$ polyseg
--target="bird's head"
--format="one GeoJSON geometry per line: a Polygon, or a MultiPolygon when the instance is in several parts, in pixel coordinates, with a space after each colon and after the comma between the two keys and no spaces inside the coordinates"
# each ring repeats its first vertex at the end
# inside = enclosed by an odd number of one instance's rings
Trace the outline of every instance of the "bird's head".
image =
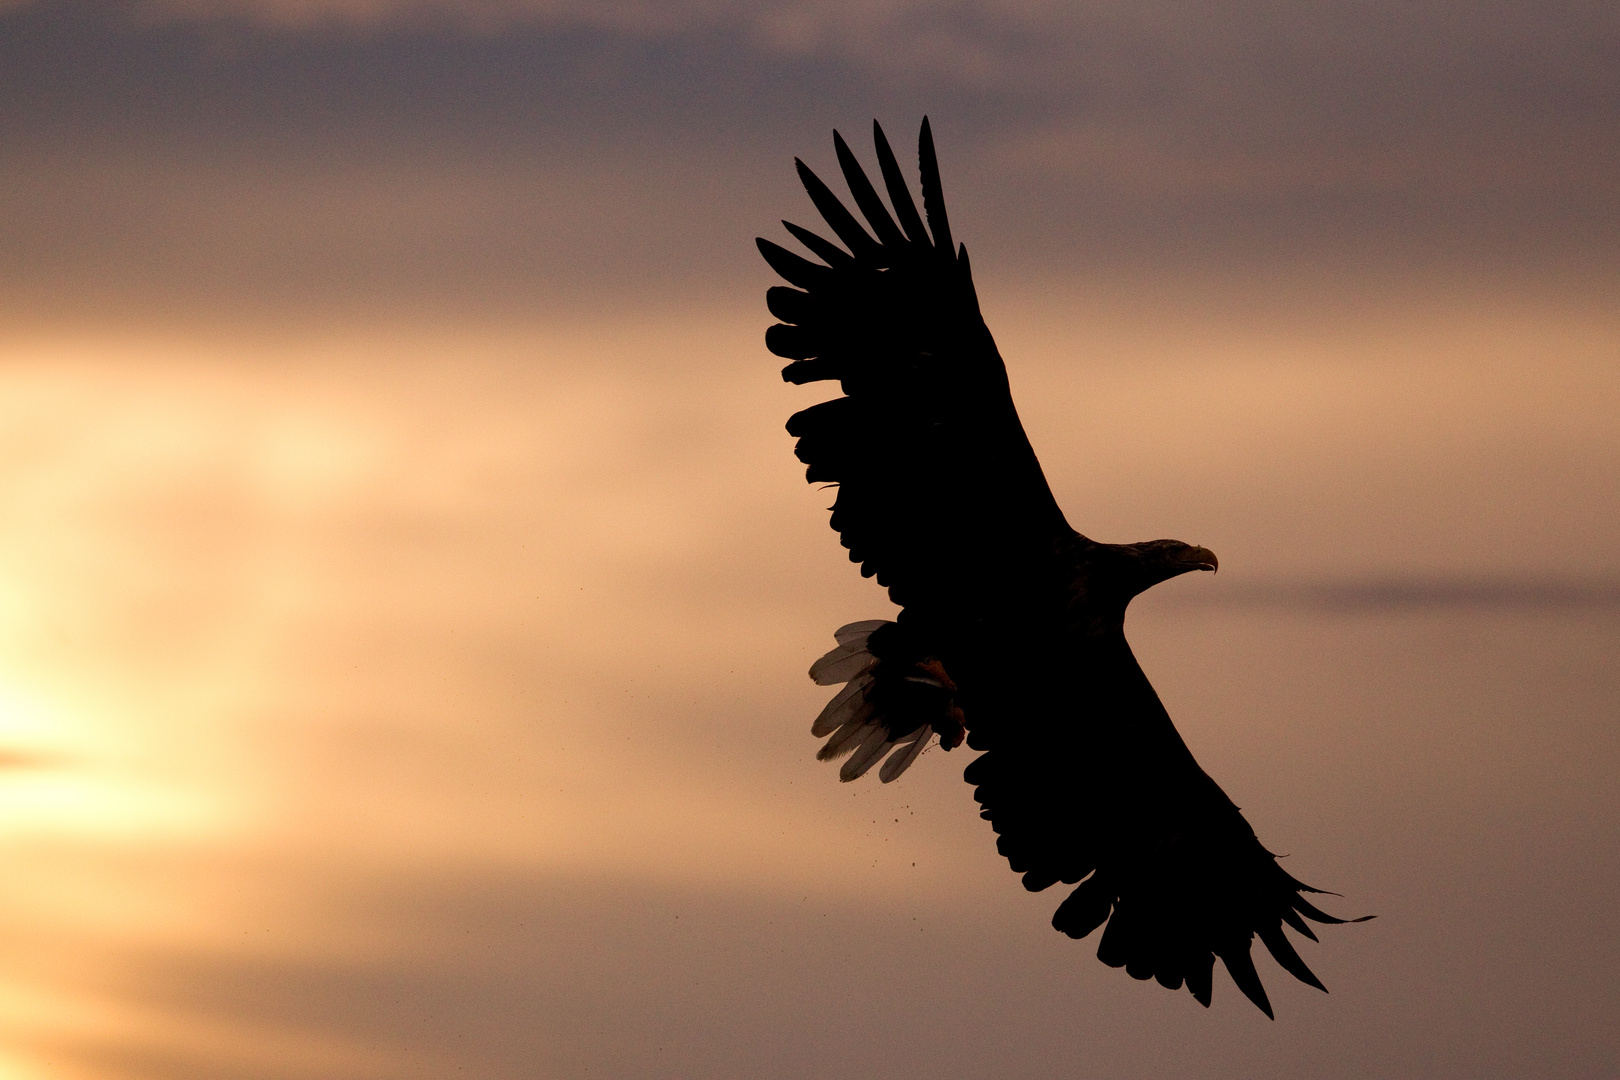
{"type": "Polygon", "coordinates": [[[1161,539],[1116,547],[1119,557],[1116,571],[1133,596],[1161,582],[1191,571],[1217,571],[1218,561],[1214,553],[1206,548],[1168,539],[1161,539]]]}

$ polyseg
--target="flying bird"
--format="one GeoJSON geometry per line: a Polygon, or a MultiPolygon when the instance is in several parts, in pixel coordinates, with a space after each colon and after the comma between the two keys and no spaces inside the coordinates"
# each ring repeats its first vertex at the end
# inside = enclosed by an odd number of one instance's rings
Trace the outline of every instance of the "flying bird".
{"type": "Polygon", "coordinates": [[[1256,935],[1286,972],[1324,991],[1282,928],[1316,940],[1309,923],[1343,923],[1305,899],[1313,890],[1284,871],[1228,796],[1196,762],[1126,642],[1123,619],[1131,598],[1172,577],[1219,566],[1210,549],[1168,539],[1129,544],[1099,543],[1071,528],[1055,500],[1013,404],[1004,362],[980,313],[966,248],[952,241],[930,127],[924,118],[919,139],[921,214],[881,127],[873,123],[877,161],[892,213],[841,136],[834,132],[836,158],[864,225],[802,160],[795,164],[810,199],[840,244],[790,222],[783,225],[819,262],[759,238],[763,258],[789,284],[768,289],[768,350],[791,361],[781,373],[790,384],[837,380],[843,395],[796,413],[787,424],[810,482],[836,486],[830,523],[864,576],[874,577],[901,610],[896,619],[855,622],[836,631],[837,646],[810,669],[817,684],[843,686],[813,723],[822,761],[843,758],[840,779],[853,781],[878,764],[881,781],[893,781],[931,744],[982,751],[963,772],[1004,856],[1029,890],[1077,885],[1055,910],[1053,927],[1078,940],[1105,926],[1096,953],[1103,963],[1211,1003],[1214,958],[1220,957],[1238,988],[1268,1016],[1274,1015],[1250,952],[1256,935]]]}

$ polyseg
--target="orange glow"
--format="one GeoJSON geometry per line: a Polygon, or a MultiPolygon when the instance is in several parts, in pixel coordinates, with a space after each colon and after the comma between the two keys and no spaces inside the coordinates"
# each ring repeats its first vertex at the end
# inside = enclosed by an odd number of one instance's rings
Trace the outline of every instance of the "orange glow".
{"type": "MultiPolygon", "coordinates": [[[[392,897],[453,895],[494,879],[755,904],[880,909],[1042,928],[1044,900],[1018,895],[960,786],[961,756],[931,752],[901,784],[843,786],[813,762],[808,727],[822,696],[802,675],[839,623],[892,610],[843,560],[824,524],[825,494],[804,487],[780,423],[807,394],[776,382],[754,312],[633,324],[377,331],[289,338],[34,337],[0,350],[0,850],[10,870],[0,912],[12,938],[0,961],[0,1078],[212,1075],[212,1069],[323,1077],[446,1075],[458,1052],[342,1019],[319,1022],[178,991],[188,972],[291,971],[317,993],[326,971],[462,964],[458,924],[395,912],[392,897]]],[[[1034,440],[1075,525],[1111,541],[1184,534],[1221,552],[1222,582],[1288,574],[1559,564],[1580,572],[1600,565],[1618,510],[1600,494],[1620,471],[1615,321],[1601,314],[1527,309],[1470,319],[1420,308],[1353,330],[1292,319],[1248,329],[1214,318],[1095,307],[1058,327],[1016,296],[994,321],[1034,440]]],[[[1200,673],[1159,605],[1139,614],[1142,653],[1202,756],[1272,823],[1306,811],[1287,770],[1322,772],[1314,797],[1342,807],[1357,796],[1305,747],[1283,763],[1268,748],[1307,717],[1264,702],[1264,676],[1226,692],[1227,670],[1200,673]]],[[[1333,884],[1373,874],[1358,839],[1322,831],[1311,858],[1333,884]]],[[[1305,852],[1311,830],[1287,823],[1272,830],[1305,852]]],[[[1449,780],[1422,774],[1411,784],[1444,793],[1449,780]]],[[[1368,759],[1343,758],[1351,787],[1368,759]]]]}

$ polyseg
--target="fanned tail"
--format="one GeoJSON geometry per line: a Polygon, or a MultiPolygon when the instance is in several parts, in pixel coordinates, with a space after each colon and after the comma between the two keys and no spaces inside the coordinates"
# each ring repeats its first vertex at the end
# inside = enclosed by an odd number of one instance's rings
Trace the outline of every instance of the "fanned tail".
{"type": "Polygon", "coordinates": [[[828,739],[816,756],[825,762],[849,755],[839,770],[844,783],[861,777],[881,760],[880,780],[886,784],[897,778],[932,744],[936,733],[947,750],[962,742],[962,714],[955,702],[955,687],[936,658],[904,649],[905,637],[894,622],[871,620],[846,625],[836,632],[838,645],[810,668],[810,677],[820,685],[846,684],[814,720],[811,734],[828,739]]]}

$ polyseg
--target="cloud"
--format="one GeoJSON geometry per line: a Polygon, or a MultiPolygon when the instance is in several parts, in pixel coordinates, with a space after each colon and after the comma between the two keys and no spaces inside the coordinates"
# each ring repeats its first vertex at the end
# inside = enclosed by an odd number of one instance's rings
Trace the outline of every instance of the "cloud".
{"type": "Polygon", "coordinates": [[[604,0],[592,3],[575,0],[148,0],[136,9],[147,18],[202,21],[238,20],[276,30],[307,30],[336,27],[372,28],[436,24],[481,32],[495,32],[515,25],[600,26],[654,35],[735,15],[737,5],[720,0],[683,0],[665,4],[627,0],[604,0]]]}
{"type": "MultiPolygon", "coordinates": [[[[1369,0],[1347,5],[1308,6],[1269,0],[1101,2],[1066,4],[1029,0],[557,0],[113,0],[95,12],[130,15],[149,23],[235,24],[280,33],[419,31],[492,35],[545,31],[597,30],[679,42],[719,35],[773,55],[799,55],[860,64],[895,77],[1114,98],[1122,89],[1146,103],[1195,95],[1211,110],[1241,105],[1259,119],[1301,106],[1361,110],[1421,105],[1408,91],[1420,84],[1497,98],[1505,106],[1539,96],[1571,108],[1600,107],[1620,76],[1609,61],[1620,27],[1613,5],[1574,0],[1539,5],[1482,7],[1443,0],[1369,0]]],[[[37,8],[72,9],[79,4],[34,0],[37,8]]]]}
{"type": "Polygon", "coordinates": [[[401,299],[531,297],[552,289],[668,298],[693,285],[725,293],[759,279],[748,238],[807,211],[788,164],[796,153],[823,172],[836,171],[826,134],[838,125],[869,160],[864,127],[876,115],[903,146],[923,113],[933,116],[954,213],[981,267],[1039,276],[1143,264],[1215,268],[1271,261],[1588,267],[1610,262],[1620,200],[1620,18],[1608,7],[1572,2],[1526,10],[1376,2],[1324,9],[1249,0],[1210,4],[856,3],[461,3],[415,0],[122,4],[117,0],[43,0],[0,17],[0,302],[11,307],[161,290],[188,303],[228,294],[273,306],[346,296],[401,299]]]}

